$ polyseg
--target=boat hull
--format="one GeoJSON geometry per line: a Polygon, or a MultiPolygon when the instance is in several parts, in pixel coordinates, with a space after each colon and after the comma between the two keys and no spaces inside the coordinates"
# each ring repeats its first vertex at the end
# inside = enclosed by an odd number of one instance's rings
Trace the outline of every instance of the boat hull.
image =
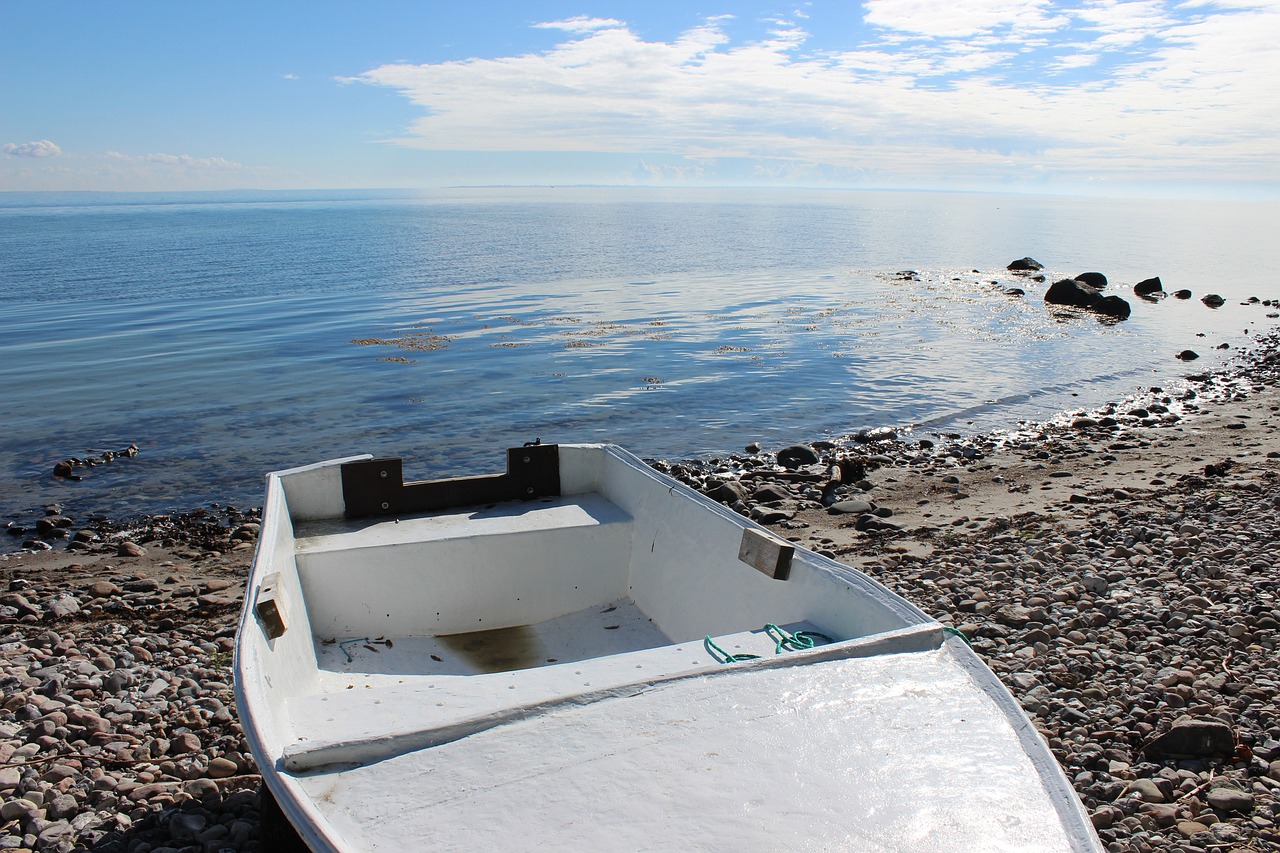
{"type": "Polygon", "coordinates": [[[559,447],[559,492],[527,501],[377,518],[347,519],[340,474],[344,460],[270,475],[262,536],[249,585],[236,660],[237,695],[252,751],[281,807],[312,850],[494,849],[734,850],[801,845],[815,849],[1089,851],[1101,849],[1082,808],[1043,740],[1003,686],[964,643],[916,608],[857,571],[786,543],[608,445],[559,447]],[[276,637],[260,603],[266,581],[285,625],[276,637]]]}

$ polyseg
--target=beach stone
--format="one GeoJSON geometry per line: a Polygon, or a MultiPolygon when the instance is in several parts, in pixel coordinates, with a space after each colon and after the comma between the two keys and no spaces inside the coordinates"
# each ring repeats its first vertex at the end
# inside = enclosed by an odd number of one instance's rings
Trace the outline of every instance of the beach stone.
{"type": "Polygon", "coordinates": [[[1154,780],[1147,778],[1138,778],[1129,783],[1127,791],[1138,795],[1144,803],[1166,803],[1166,797],[1154,780]]]}
{"type": "Polygon", "coordinates": [[[1199,354],[1192,350],[1187,349],[1182,351],[1177,354],[1177,358],[1183,361],[1191,361],[1199,358],[1199,354]]]}
{"type": "Polygon", "coordinates": [[[1235,753],[1235,736],[1230,726],[1218,720],[1183,717],[1176,721],[1170,730],[1156,737],[1143,750],[1149,757],[1183,759],[1204,758],[1235,753]]]}
{"type": "Polygon", "coordinates": [[[828,511],[833,514],[862,514],[872,512],[874,506],[872,502],[864,499],[855,497],[839,501],[828,507],[828,511]]]}
{"type": "Polygon", "coordinates": [[[44,805],[47,819],[54,820],[71,819],[80,809],[77,798],[69,794],[60,794],[44,805]]]}
{"type": "Polygon", "coordinates": [[[65,779],[69,779],[75,777],[79,772],[74,768],[64,764],[53,764],[41,777],[41,781],[47,782],[55,784],[65,779]]]}
{"type": "Polygon", "coordinates": [[[1217,787],[1210,790],[1207,795],[1207,802],[1214,809],[1223,812],[1233,812],[1248,813],[1253,811],[1255,802],[1253,793],[1227,787],[1217,787]]]}
{"type": "Polygon", "coordinates": [[[750,496],[747,488],[740,481],[733,480],[720,483],[706,493],[708,497],[719,502],[729,504],[745,500],[750,496]]]}
{"type": "Polygon", "coordinates": [[[46,849],[74,835],[76,831],[67,820],[58,820],[47,825],[38,832],[39,844],[46,849]]]}
{"type": "Polygon", "coordinates": [[[1041,263],[1030,257],[1025,257],[1012,261],[1007,265],[1006,269],[1010,271],[1039,271],[1045,269],[1041,263]]]}
{"type": "Polygon", "coordinates": [[[126,540],[119,543],[117,547],[117,556],[140,557],[146,555],[146,550],[139,545],[129,540],[126,540]]]}
{"type": "Polygon", "coordinates": [[[820,459],[817,453],[812,447],[805,445],[792,445],[779,450],[776,455],[778,464],[789,469],[794,469],[818,463],[820,459]]]}
{"type": "Polygon", "coordinates": [[[1179,806],[1175,803],[1144,803],[1139,810],[1141,814],[1149,816],[1158,827],[1166,828],[1174,826],[1178,818],[1179,806]]]}
{"type": "Polygon", "coordinates": [[[46,605],[45,614],[47,618],[58,619],[65,618],[79,612],[81,608],[79,603],[75,598],[68,596],[62,596],[52,600],[46,605]]]}
{"type": "Polygon", "coordinates": [[[210,779],[199,778],[187,781],[183,786],[183,790],[194,799],[199,800],[203,799],[208,796],[216,795],[219,791],[218,783],[210,779]]]}
{"type": "Polygon", "coordinates": [[[160,590],[160,585],[158,581],[153,578],[142,578],[128,581],[123,583],[123,589],[127,592],[154,592],[160,590]]]}
{"type": "Polygon", "coordinates": [[[171,739],[168,751],[169,755],[181,755],[199,751],[202,747],[199,737],[192,733],[189,732],[177,734],[171,739]]]}
{"type": "Polygon", "coordinates": [[[71,527],[73,523],[72,519],[59,515],[51,515],[40,518],[36,522],[36,530],[41,535],[49,535],[57,531],[71,527]]]}
{"type": "Polygon", "coordinates": [[[994,611],[994,618],[1003,624],[1013,627],[1022,627],[1032,620],[1032,612],[1029,608],[1018,605],[1006,605],[994,611]]]}
{"type": "Polygon", "coordinates": [[[33,604],[23,595],[16,592],[11,592],[0,595],[0,605],[6,606],[14,608],[17,614],[18,618],[29,615],[34,616],[38,616],[42,615],[42,610],[33,604]]]}
{"type": "Polygon", "coordinates": [[[769,484],[759,488],[751,495],[752,499],[758,502],[765,503],[789,500],[792,496],[788,490],[781,486],[773,484],[769,484]]]}
{"type": "Polygon", "coordinates": [[[784,521],[789,521],[795,518],[796,514],[794,511],[778,509],[763,509],[757,508],[752,511],[752,518],[764,525],[771,525],[778,524],[784,521]]]}
{"type": "Polygon", "coordinates": [[[860,532],[872,532],[887,529],[897,529],[896,525],[885,522],[881,522],[874,514],[866,513],[858,516],[854,526],[854,529],[860,532]]]}
{"type": "Polygon", "coordinates": [[[103,580],[98,580],[89,585],[88,590],[94,597],[105,598],[120,594],[122,590],[115,584],[109,581],[103,580]]]}
{"type": "Polygon", "coordinates": [[[1109,584],[1106,578],[1096,575],[1090,574],[1082,577],[1081,582],[1082,588],[1087,592],[1093,595],[1105,595],[1109,589],[1109,584]]]}
{"type": "Polygon", "coordinates": [[[208,775],[212,778],[226,778],[238,774],[238,766],[235,762],[225,757],[218,757],[210,760],[207,770],[208,775]]]}
{"type": "Polygon", "coordinates": [[[1202,297],[1201,302],[1211,308],[1218,308],[1225,304],[1225,299],[1221,296],[1217,294],[1207,294],[1206,296],[1202,297]]]}
{"type": "Polygon", "coordinates": [[[41,813],[42,809],[30,800],[25,798],[18,798],[5,801],[0,807],[0,819],[7,821],[18,821],[24,824],[41,813]]]}
{"type": "Polygon", "coordinates": [[[1103,274],[1099,272],[1084,272],[1074,277],[1074,280],[1081,282],[1099,290],[1105,289],[1108,283],[1107,277],[1103,274]]]}
{"type": "Polygon", "coordinates": [[[1190,299],[1193,294],[1189,289],[1181,289],[1174,292],[1173,296],[1178,299],[1183,300],[1190,299]]]}

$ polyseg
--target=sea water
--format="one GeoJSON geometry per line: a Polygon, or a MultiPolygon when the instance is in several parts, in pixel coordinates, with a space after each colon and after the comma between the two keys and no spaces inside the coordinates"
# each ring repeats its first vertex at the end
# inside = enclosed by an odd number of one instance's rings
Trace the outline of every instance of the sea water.
{"type": "Polygon", "coordinates": [[[1247,299],[1280,297],[1265,253],[1280,210],[1270,203],[1153,202],[1003,195],[824,191],[549,188],[178,194],[0,194],[0,518],[22,519],[53,501],[80,515],[183,511],[214,501],[258,505],[264,472],[357,453],[404,456],[409,477],[500,471],[503,448],[529,442],[615,441],[646,457],[708,456],[734,452],[753,440],[772,447],[886,425],[929,432],[987,430],[1103,402],[1221,364],[1277,321],[1247,299]],[[1027,254],[1043,262],[1048,280],[1102,270],[1134,310],[1119,324],[1045,306],[1042,285],[1009,274],[1004,266],[1027,254]],[[55,462],[132,445],[140,455],[81,470],[78,483],[52,477],[55,462]],[[1132,284],[1158,274],[1168,290],[1191,289],[1195,298],[1148,303],[1132,296],[1132,284]],[[1228,301],[1216,311],[1198,301],[1212,291],[1228,301]],[[1190,368],[1174,356],[1187,348],[1203,356],[1190,368]]]}

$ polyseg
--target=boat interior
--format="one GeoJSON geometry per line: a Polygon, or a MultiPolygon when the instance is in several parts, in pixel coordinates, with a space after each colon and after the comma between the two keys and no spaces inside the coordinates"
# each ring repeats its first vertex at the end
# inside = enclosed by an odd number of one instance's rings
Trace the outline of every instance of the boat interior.
{"type": "Polygon", "coordinates": [[[369,744],[395,733],[400,750],[414,742],[405,732],[420,732],[423,744],[478,724],[561,701],[741,666],[782,666],[817,660],[937,647],[942,642],[938,624],[860,573],[791,546],[613,447],[561,446],[561,495],[393,516],[344,518],[331,464],[272,475],[279,513],[265,519],[258,574],[271,576],[258,596],[260,662],[289,698],[281,725],[312,740],[293,747],[286,762],[299,771],[334,762],[368,760],[376,751],[369,744]],[[356,702],[377,711],[361,731],[337,731],[336,721],[349,720],[356,702]]]}

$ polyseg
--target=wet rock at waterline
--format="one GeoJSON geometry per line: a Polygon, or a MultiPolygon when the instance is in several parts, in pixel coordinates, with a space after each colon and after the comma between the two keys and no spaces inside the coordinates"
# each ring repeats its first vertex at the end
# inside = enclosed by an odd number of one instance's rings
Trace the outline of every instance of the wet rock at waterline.
{"type": "Polygon", "coordinates": [[[1141,297],[1152,297],[1164,294],[1163,284],[1159,276],[1138,282],[1134,287],[1135,294],[1141,297]]]}
{"type": "Polygon", "coordinates": [[[786,468],[793,469],[808,465],[816,464],[820,461],[817,453],[812,447],[804,445],[793,445],[777,451],[776,457],[779,464],[786,468]]]}
{"type": "Polygon", "coordinates": [[[1085,309],[1118,319],[1125,319],[1130,316],[1131,307],[1127,301],[1120,297],[1114,295],[1103,297],[1098,288],[1077,279],[1062,279],[1050,286],[1044,297],[1045,303],[1085,309]]]}
{"type": "Polygon", "coordinates": [[[1105,289],[1108,283],[1107,277],[1103,274],[1099,272],[1084,272],[1075,276],[1074,280],[1084,283],[1099,290],[1105,289]]]}

